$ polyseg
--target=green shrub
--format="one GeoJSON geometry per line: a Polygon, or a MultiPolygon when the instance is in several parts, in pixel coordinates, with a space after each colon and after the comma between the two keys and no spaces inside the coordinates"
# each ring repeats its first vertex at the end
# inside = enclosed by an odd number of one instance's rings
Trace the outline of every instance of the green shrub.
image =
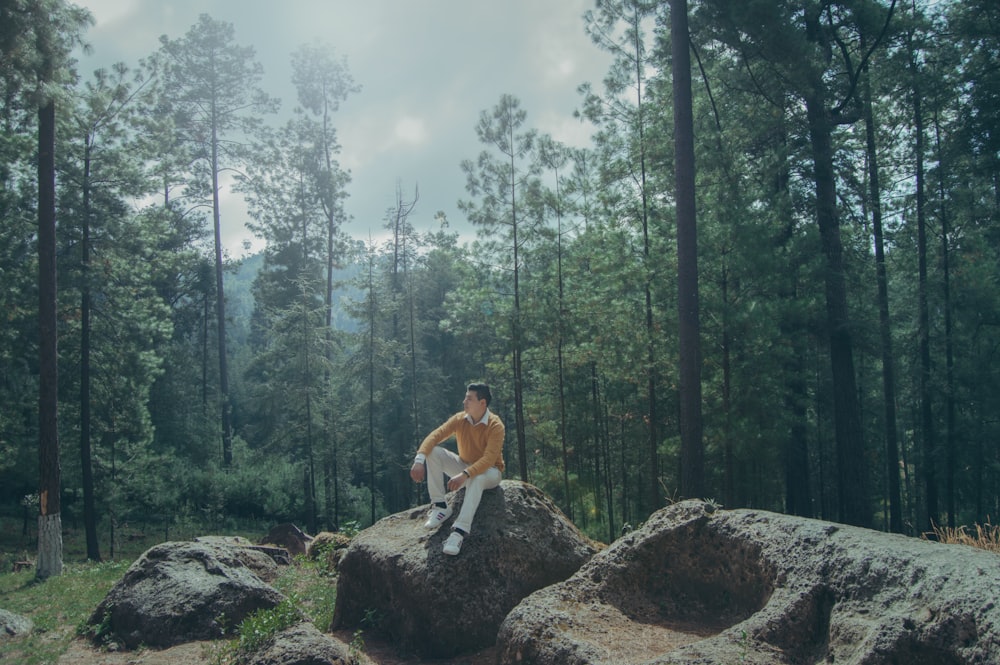
{"type": "Polygon", "coordinates": [[[237,628],[238,637],[217,653],[217,661],[219,665],[237,664],[245,662],[254,654],[267,646],[277,634],[305,620],[305,618],[291,599],[286,599],[273,608],[256,611],[244,619],[237,628]]]}

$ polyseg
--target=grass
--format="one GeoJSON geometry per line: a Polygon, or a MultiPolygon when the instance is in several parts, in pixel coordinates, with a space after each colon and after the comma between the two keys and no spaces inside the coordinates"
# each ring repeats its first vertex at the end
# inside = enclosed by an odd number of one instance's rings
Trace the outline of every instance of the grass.
{"type": "Polygon", "coordinates": [[[25,637],[0,641],[0,661],[32,665],[55,664],[76,636],[76,629],[87,620],[94,609],[129,566],[129,562],[119,562],[65,565],[62,574],[44,581],[36,581],[33,570],[0,575],[0,608],[30,618],[34,625],[33,631],[25,637]]]}
{"type": "MultiPolygon", "coordinates": [[[[62,574],[44,581],[36,581],[34,569],[10,573],[12,561],[34,559],[36,547],[0,519],[0,609],[29,618],[35,626],[30,635],[0,641],[0,662],[22,665],[54,665],[67,650],[94,610],[135,559],[163,539],[155,536],[129,541],[127,548],[119,548],[119,560],[100,563],[86,562],[80,534],[67,529],[64,538],[64,565],[62,574]]],[[[324,561],[313,561],[299,556],[293,565],[279,567],[279,577],[271,584],[288,598],[288,604],[323,631],[330,625],[334,608],[335,582],[324,561]]],[[[247,624],[246,634],[274,625],[280,617],[262,615],[247,624]]],[[[188,538],[171,536],[171,540],[183,540],[188,538]]],[[[253,540],[257,537],[240,534],[253,540]]]]}
{"type": "Polygon", "coordinates": [[[974,524],[972,529],[968,529],[964,526],[953,528],[935,525],[932,529],[937,541],[948,544],[964,544],[1000,554],[1000,526],[996,526],[987,521],[985,525],[974,524]]]}

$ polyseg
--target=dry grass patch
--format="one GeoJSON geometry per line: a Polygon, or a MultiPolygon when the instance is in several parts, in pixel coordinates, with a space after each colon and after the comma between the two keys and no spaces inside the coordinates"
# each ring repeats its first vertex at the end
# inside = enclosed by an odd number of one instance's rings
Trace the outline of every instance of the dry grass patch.
{"type": "Polygon", "coordinates": [[[1000,553],[1000,526],[995,526],[988,521],[984,524],[974,524],[972,528],[961,526],[954,528],[934,525],[933,532],[936,540],[948,544],[964,544],[996,553],[1000,553]]]}

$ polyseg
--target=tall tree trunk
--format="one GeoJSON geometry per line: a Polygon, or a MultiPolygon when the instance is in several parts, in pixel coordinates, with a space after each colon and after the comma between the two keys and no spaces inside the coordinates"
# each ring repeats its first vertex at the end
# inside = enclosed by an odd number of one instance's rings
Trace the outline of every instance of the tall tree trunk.
{"type": "Polygon", "coordinates": [[[934,119],[937,157],[938,161],[941,232],[941,256],[944,320],[944,335],[946,362],[945,375],[946,423],[945,445],[946,455],[946,503],[948,524],[949,528],[956,528],[955,483],[955,476],[957,464],[956,417],[956,407],[954,377],[954,361],[952,312],[950,282],[950,251],[949,242],[950,228],[946,206],[945,167],[943,153],[941,146],[941,131],[938,114],[934,112],[934,119]]]}
{"type": "Polygon", "coordinates": [[[566,398],[564,348],[565,324],[564,284],[562,262],[563,258],[561,201],[560,182],[557,171],[556,176],[556,199],[558,203],[557,216],[557,273],[558,295],[557,344],[557,377],[560,420],[559,427],[561,446],[564,495],[564,509],[568,518],[573,521],[573,499],[569,479],[568,433],[566,398]]]}
{"type": "Polygon", "coordinates": [[[705,492],[703,432],[701,402],[701,363],[699,311],[694,137],[692,100],[691,67],[686,0],[670,0],[673,77],[676,207],[677,229],[680,375],[681,495],[687,498],[703,497],[705,492]]]}
{"type": "Polygon", "coordinates": [[[391,267],[392,307],[392,327],[391,336],[400,348],[409,348],[406,359],[399,353],[393,353],[393,360],[401,377],[410,372],[411,382],[408,392],[412,397],[409,405],[403,400],[394,400],[391,409],[391,423],[389,427],[392,439],[392,459],[400,462],[391,464],[386,476],[388,488],[386,502],[391,512],[398,512],[410,506],[411,491],[414,485],[409,478],[406,462],[412,455],[412,446],[417,434],[411,423],[415,418],[416,373],[414,351],[415,344],[412,333],[413,317],[410,310],[405,333],[401,306],[411,306],[408,291],[409,278],[407,241],[413,229],[407,221],[419,198],[418,190],[411,201],[403,201],[401,186],[397,183],[393,228],[393,259],[391,267]],[[404,362],[408,364],[406,368],[402,366],[404,362]]]}
{"type": "Polygon", "coordinates": [[[97,535],[91,441],[91,379],[90,374],[91,290],[90,241],[91,206],[90,201],[91,188],[90,177],[91,160],[90,155],[91,146],[89,136],[86,140],[82,197],[81,270],[82,274],[81,303],[80,394],[80,451],[84,506],[84,524],[86,537],[87,559],[93,561],[101,561],[97,535]]]}
{"type": "Polygon", "coordinates": [[[307,390],[305,395],[306,427],[306,453],[307,459],[306,482],[306,503],[309,533],[317,533],[318,519],[317,511],[316,470],[315,456],[313,440],[311,390],[307,390]]]}
{"type": "Polygon", "coordinates": [[[510,162],[510,186],[512,221],[513,253],[514,304],[512,316],[512,339],[513,343],[512,366],[514,390],[516,434],[519,457],[521,481],[529,482],[526,442],[526,430],[524,420],[524,409],[522,363],[522,328],[520,302],[520,286],[518,220],[517,212],[515,159],[513,146],[515,146],[514,129],[512,123],[509,128],[511,149],[510,162]]]}
{"type": "Polygon", "coordinates": [[[729,282],[728,266],[724,265],[722,270],[721,285],[721,299],[723,304],[721,342],[722,368],[723,448],[723,504],[731,508],[736,506],[735,489],[735,452],[732,431],[732,398],[731,339],[729,316],[729,282]]]}
{"type": "Polygon", "coordinates": [[[221,236],[221,216],[219,196],[219,173],[217,124],[214,107],[213,110],[211,157],[213,210],[217,326],[219,365],[220,374],[219,379],[223,464],[226,469],[232,465],[232,437],[231,406],[229,396],[228,368],[226,332],[225,298],[223,284],[223,252],[221,236]]]}
{"type": "Polygon", "coordinates": [[[335,531],[339,528],[338,505],[335,498],[330,495],[331,491],[336,492],[337,488],[336,479],[330,476],[336,471],[336,458],[337,454],[334,431],[334,406],[332,395],[331,374],[329,368],[332,362],[333,354],[332,323],[332,305],[335,261],[334,252],[334,242],[336,231],[335,213],[332,205],[327,212],[326,245],[325,267],[326,271],[326,283],[324,293],[324,352],[326,359],[323,384],[326,394],[323,404],[323,453],[325,460],[324,467],[324,509],[327,527],[335,531]]]}
{"type": "Polygon", "coordinates": [[[657,394],[658,375],[655,342],[656,336],[652,300],[652,262],[649,227],[649,204],[648,200],[643,88],[642,83],[644,79],[642,49],[638,27],[639,23],[639,9],[637,4],[633,9],[636,28],[634,32],[637,127],[639,138],[641,213],[643,237],[645,315],[647,354],[648,451],[648,501],[647,512],[651,513],[661,507],[661,499],[658,454],[659,438],[659,418],[657,394]]]}
{"type": "Polygon", "coordinates": [[[201,379],[202,415],[207,416],[209,408],[209,325],[211,310],[210,286],[211,278],[203,269],[209,269],[207,264],[199,263],[199,285],[202,289],[201,348],[201,379]]]}
{"type": "Polygon", "coordinates": [[[368,277],[369,299],[369,320],[368,377],[369,381],[368,402],[368,427],[370,490],[370,523],[374,525],[376,514],[376,481],[375,458],[375,424],[374,420],[375,406],[375,317],[376,307],[374,277],[375,250],[373,245],[369,253],[369,273],[368,277]]]}
{"type": "Polygon", "coordinates": [[[931,531],[938,519],[938,492],[936,472],[937,458],[937,445],[934,424],[931,387],[930,321],[928,299],[928,277],[927,258],[928,248],[926,228],[923,125],[921,93],[914,79],[913,94],[916,170],[916,209],[918,240],[918,312],[919,319],[918,334],[921,372],[919,385],[921,416],[923,435],[923,476],[925,492],[925,529],[931,531]]]}
{"type": "Polygon", "coordinates": [[[825,107],[824,82],[815,80],[810,93],[805,99],[814,169],[817,219],[825,261],[824,272],[832,379],[837,466],[839,519],[845,523],[868,527],[871,519],[862,434],[853,355],[853,345],[848,314],[842,245],[836,205],[836,190],[832,143],[832,121],[825,107]]]}
{"type": "Polygon", "coordinates": [[[889,532],[902,533],[902,515],[897,422],[895,396],[895,362],[892,348],[890,315],[882,220],[881,193],[870,87],[866,70],[864,84],[864,116],[866,131],[866,143],[875,250],[875,260],[879,317],[880,346],[882,365],[883,403],[885,426],[886,485],[889,507],[889,532]]]}
{"type": "MultiPolygon", "coordinates": [[[[301,351],[303,362],[301,368],[301,380],[305,410],[305,446],[306,468],[304,476],[305,483],[307,524],[310,533],[316,533],[318,524],[314,436],[312,414],[313,377],[311,371],[312,363],[312,335],[311,324],[312,294],[304,286],[300,286],[302,298],[301,305],[301,330],[302,340],[301,351]]],[[[298,279],[301,285],[309,278],[309,215],[304,203],[300,212],[302,236],[298,279]]],[[[303,190],[301,200],[305,202],[306,196],[303,190]]],[[[300,188],[303,183],[300,175],[300,188]]]]}
{"type": "Polygon", "coordinates": [[[38,110],[38,171],[39,343],[39,498],[37,578],[43,580],[61,574],[63,562],[60,485],[61,475],[58,429],[57,273],[56,250],[55,161],[55,103],[51,100],[44,103],[38,110]]]}
{"type": "MultiPolygon", "coordinates": [[[[418,396],[417,343],[415,292],[412,273],[407,270],[407,304],[409,324],[409,337],[408,342],[409,346],[410,374],[410,421],[411,425],[410,442],[419,440],[420,425],[418,396]]],[[[410,498],[407,499],[406,506],[412,505],[418,486],[412,483],[406,483],[411,489],[410,498]]]]}

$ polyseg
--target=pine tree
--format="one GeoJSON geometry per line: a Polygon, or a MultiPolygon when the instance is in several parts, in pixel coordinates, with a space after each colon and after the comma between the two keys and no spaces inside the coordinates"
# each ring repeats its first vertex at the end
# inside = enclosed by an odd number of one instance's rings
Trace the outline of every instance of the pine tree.
{"type": "Polygon", "coordinates": [[[196,162],[192,165],[188,196],[211,202],[214,233],[214,249],[220,413],[223,462],[228,467],[232,462],[232,407],[230,402],[227,346],[220,199],[220,174],[225,167],[239,162],[244,156],[238,151],[242,141],[259,126],[261,114],[276,110],[278,103],[256,87],[264,70],[254,59],[254,48],[236,45],[233,25],[214,20],[205,13],[183,38],[172,40],[161,37],[161,50],[164,56],[166,82],[164,90],[167,106],[173,114],[181,142],[191,145],[196,162]]]}

